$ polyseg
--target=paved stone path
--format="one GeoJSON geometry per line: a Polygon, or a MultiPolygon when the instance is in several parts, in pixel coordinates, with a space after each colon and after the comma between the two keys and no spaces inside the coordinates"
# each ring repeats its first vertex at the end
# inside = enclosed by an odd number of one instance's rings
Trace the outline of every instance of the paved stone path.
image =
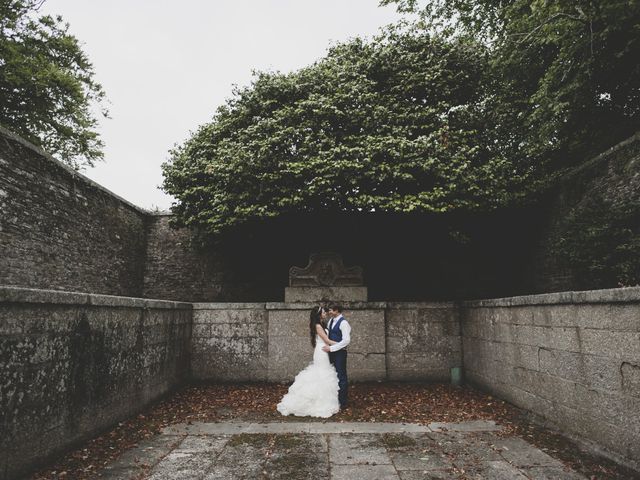
{"type": "Polygon", "coordinates": [[[255,423],[197,423],[166,428],[161,435],[146,441],[126,453],[102,472],[102,478],[115,479],[143,478],[153,480],[191,479],[196,480],[263,479],[402,480],[427,479],[477,479],[516,480],[521,479],[586,480],[583,476],[566,469],[562,463],[518,437],[500,437],[496,434],[501,428],[488,420],[460,423],[433,423],[427,426],[411,424],[311,422],[255,423]]]}

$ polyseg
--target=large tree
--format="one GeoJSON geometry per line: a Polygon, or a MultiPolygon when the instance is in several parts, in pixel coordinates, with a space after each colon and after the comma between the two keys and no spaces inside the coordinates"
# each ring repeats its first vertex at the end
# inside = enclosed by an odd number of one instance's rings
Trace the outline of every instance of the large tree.
{"type": "Polygon", "coordinates": [[[382,0],[383,4],[396,3],[401,11],[418,13],[422,27],[454,38],[471,35],[481,40],[490,50],[490,65],[496,78],[500,81],[495,108],[502,111],[506,119],[500,139],[504,142],[518,142],[518,155],[531,158],[537,163],[555,160],[554,167],[570,166],[629,136],[640,128],[640,9],[640,1],[620,0],[503,0],[382,0]]]}
{"type": "Polygon", "coordinates": [[[102,143],[96,130],[97,120],[95,112],[104,96],[101,86],[95,81],[92,66],[77,40],[69,31],[69,27],[61,18],[37,14],[44,0],[0,0],[0,124],[19,134],[75,168],[85,165],[91,165],[97,160],[102,158],[102,143]]]}
{"type": "Polygon", "coordinates": [[[215,234],[252,219],[272,218],[287,213],[324,212],[444,212],[495,208],[521,191],[522,181],[530,174],[530,164],[512,161],[510,152],[495,140],[496,122],[503,121],[487,107],[492,101],[494,85],[487,76],[487,50],[479,43],[461,37],[450,43],[422,32],[391,28],[373,41],[355,40],[333,47],[322,61],[290,74],[259,73],[250,86],[235,91],[233,97],[217,111],[211,122],[200,127],[187,141],[172,152],[171,160],[164,165],[164,190],[179,199],[173,210],[184,225],[196,226],[215,234]]]}

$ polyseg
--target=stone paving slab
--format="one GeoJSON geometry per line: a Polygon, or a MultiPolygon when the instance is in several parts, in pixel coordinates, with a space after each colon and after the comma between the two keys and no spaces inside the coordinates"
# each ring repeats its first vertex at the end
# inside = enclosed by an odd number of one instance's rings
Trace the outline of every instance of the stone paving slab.
{"type": "Polygon", "coordinates": [[[353,434],[331,435],[329,443],[329,460],[332,465],[349,465],[356,464],[373,465],[392,464],[391,459],[386,449],[381,443],[377,442],[378,435],[372,434],[362,434],[353,434]]]}
{"type": "Polygon", "coordinates": [[[167,480],[231,480],[236,479],[313,480],[404,480],[427,479],[437,480],[464,479],[511,480],[525,479],[586,480],[583,476],[568,469],[561,463],[519,437],[501,437],[496,434],[500,427],[493,422],[465,422],[458,424],[417,425],[412,424],[327,422],[277,422],[269,423],[229,422],[225,423],[198,423],[168,427],[159,436],[141,443],[104,470],[100,478],[167,480]]]}
{"type": "Polygon", "coordinates": [[[467,432],[490,431],[498,431],[502,428],[493,421],[481,420],[477,420],[475,421],[470,421],[454,423],[442,422],[433,422],[428,425],[432,431],[454,431],[467,432]]]}
{"type": "Polygon", "coordinates": [[[554,467],[562,467],[562,463],[539,449],[531,449],[530,444],[523,439],[518,437],[498,438],[493,444],[503,458],[513,464],[519,467],[547,466],[554,467]]]}
{"type": "MultiPolygon", "coordinates": [[[[253,434],[257,433],[274,434],[299,433],[326,434],[355,433],[398,433],[421,432],[429,432],[433,430],[428,426],[414,424],[394,423],[350,422],[284,422],[262,423],[240,422],[222,422],[220,423],[198,423],[173,425],[164,429],[162,434],[169,435],[204,435],[227,434],[253,434]]],[[[478,432],[487,427],[478,424],[478,432]]],[[[487,422],[494,425],[494,422],[487,422]]]]}

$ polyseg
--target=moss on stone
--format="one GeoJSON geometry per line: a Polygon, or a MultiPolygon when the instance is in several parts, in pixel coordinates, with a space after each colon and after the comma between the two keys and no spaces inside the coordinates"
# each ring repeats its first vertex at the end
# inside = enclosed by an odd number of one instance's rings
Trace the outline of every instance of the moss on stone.
{"type": "Polygon", "coordinates": [[[415,439],[405,434],[391,434],[388,433],[381,436],[380,442],[387,448],[392,449],[415,446],[416,444],[415,439]]]}
{"type": "Polygon", "coordinates": [[[269,444],[269,440],[272,435],[266,434],[251,434],[243,433],[241,434],[233,435],[229,441],[227,445],[231,447],[237,447],[245,445],[256,447],[261,447],[265,446],[269,444]]]}

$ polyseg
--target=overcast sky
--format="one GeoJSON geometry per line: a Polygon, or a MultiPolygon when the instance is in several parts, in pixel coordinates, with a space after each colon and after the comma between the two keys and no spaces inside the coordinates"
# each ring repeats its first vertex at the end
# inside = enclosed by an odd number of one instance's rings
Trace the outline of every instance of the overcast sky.
{"type": "Polygon", "coordinates": [[[96,79],[104,86],[112,119],[103,120],[100,130],[105,145],[105,161],[82,173],[142,208],[168,209],[173,199],[157,188],[162,180],[160,164],[168,159],[168,151],[175,143],[181,143],[199,125],[208,121],[216,109],[231,93],[234,84],[245,85],[250,82],[252,70],[290,71],[311,63],[323,56],[330,44],[356,36],[372,36],[383,26],[398,19],[393,7],[378,7],[378,0],[122,0],[97,1],[76,0],[47,0],[41,9],[43,13],[60,14],[71,26],[71,32],[81,40],[94,66],[96,79]]]}

